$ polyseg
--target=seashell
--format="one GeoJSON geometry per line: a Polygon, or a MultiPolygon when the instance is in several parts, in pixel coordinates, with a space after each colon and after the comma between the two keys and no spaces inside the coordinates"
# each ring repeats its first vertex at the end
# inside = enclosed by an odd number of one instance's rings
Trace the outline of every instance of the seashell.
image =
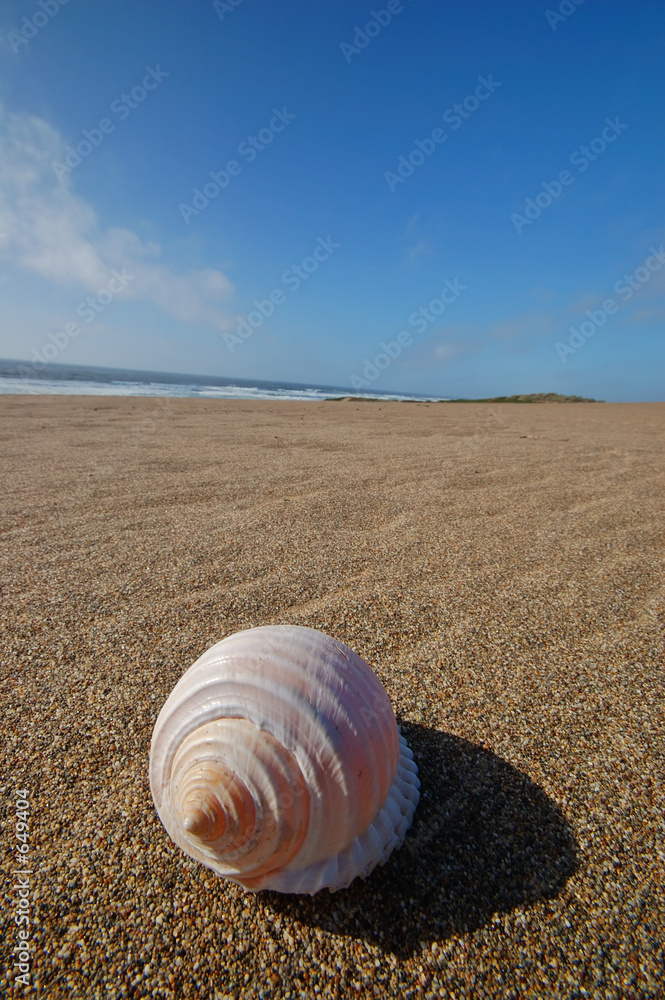
{"type": "Polygon", "coordinates": [[[150,760],[150,785],[157,812],[170,837],[182,850],[217,873],[251,891],[268,889],[286,893],[314,893],[326,887],[333,891],[348,886],[356,876],[365,877],[402,844],[419,799],[419,781],[413,756],[398,728],[387,694],[369,665],[345,645],[311,628],[284,625],[253,628],[230,636],[208,649],[180,679],[160,712],[153,731],[150,760]]]}

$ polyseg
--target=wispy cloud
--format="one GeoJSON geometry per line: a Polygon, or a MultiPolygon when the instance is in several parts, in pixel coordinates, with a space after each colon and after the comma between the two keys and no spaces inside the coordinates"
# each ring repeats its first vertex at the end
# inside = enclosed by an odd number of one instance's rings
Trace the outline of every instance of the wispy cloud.
{"type": "Polygon", "coordinates": [[[402,238],[408,244],[404,261],[406,265],[412,264],[420,254],[429,249],[428,241],[420,234],[420,224],[421,214],[418,210],[407,221],[402,238]]]}
{"type": "Polygon", "coordinates": [[[421,253],[427,248],[426,242],[421,238],[414,246],[410,247],[407,253],[407,263],[411,262],[421,253]]]}
{"type": "Polygon", "coordinates": [[[461,353],[459,349],[455,345],[448,343],[441,343],[436,345],[434,349],[433,355],[437,362],[442,362],[447,361],[461,353]]]}
{"type": "Polygon", "coordinates": [[[489,326],[485,331],[488,338],[493,339],[507,341],[535,340],[551,334],[556,331],[558,325],[555,316],[540,312],[526,312],[489,326]]]}
{"type": "Polygon", "coordinates": [[[538,302],[543,303],[549,302],[553,299],[555,292],[553,288],[538,286],[531,290],[531,297],[538,302]]]}
{"type": "Polygon", "coordinates": [[[416,229],[418,224],[421,217],[421,212],[417,211],[410,217],[406,224],[405,228],[407,232],[414,232],[416,229]]]}
{"type": "Polygon", "coordinates": [[[628,320],[629,325],[636,325],[658,323],[665,323],[665,307],[643,307],[635,310],[628,320]]]}
{"type": "Polygon", "coordinates": [[[575,315],[588,309],[592,309],[599,305],[602,301],[603,296],[596,292],[586,292],[578,297],[575,301],[568,303],[565,310],[566,315],[575,315]]]}
{"type": "Polygon", "coordinates": [[[433,329],[418,341],[414,345],[399,363],[400,368],[406,371],[444,371],[453,363],[466,356],[477,353],[483,347],[480,328],[471,324],[456,324],[443,328],[433,329]]]}
{"type": "Polygon", "coordinates": [[[64,138],[45,120],[31,115],[10,113],[0,103],[0,232],[5,238],[0,241],[0,256],[4,262],[58,285],[71,285],[94,292],[107,283],[110,270],[124,268],[135,277],[126,296],[151,303],[164,312],[186,322],[203,324],[219,330],[227,330],[235,318],[225,305],[232,296],[232,283],[221,271],[210,269],[180,271],[160,260],[162,250],[158,244],[145,242],[129,228],[102,228],[92,206],[73,192],[68,178],[58,181],[52,168],[53,161],[63,159],[64,138]]]}

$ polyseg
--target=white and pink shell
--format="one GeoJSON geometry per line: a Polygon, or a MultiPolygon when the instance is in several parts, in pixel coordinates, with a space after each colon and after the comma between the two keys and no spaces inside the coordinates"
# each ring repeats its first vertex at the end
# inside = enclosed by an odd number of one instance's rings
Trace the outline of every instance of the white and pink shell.
{"type": "Polygon", "coordinates": [[[326,887],[332,891],[348,886],[357,876],[365,877],[403,843],[419,799],[419,781],[412,753],[399,732],[387,694],[369,665],[348,647],[318,631],[303,626],[263,626],[234,634],[208,649],[181,678],[161,710],[153,731],[150,760],[150,784],[157,812],[170,837],[182,850],[219,874],[252,891],[268,889],[286,893],[314,893],[326,887]]]}

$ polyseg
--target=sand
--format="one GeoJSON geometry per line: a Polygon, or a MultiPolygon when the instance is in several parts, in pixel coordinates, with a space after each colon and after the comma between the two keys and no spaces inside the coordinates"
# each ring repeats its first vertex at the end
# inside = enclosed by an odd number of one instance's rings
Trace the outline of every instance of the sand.
{"type": "MultiPolygon", "coordinates": [[[[665,404],[433,404],[330,402],[320,404],[92,397],[2,396],[2,579],[3,856],[10,870],[17,789],[27,793],[31,981],[44,997],[287,998],[299,997],[654,998],[665,996],[665,844],[663,535],[665,404]],[[170,842],[153,809],[147,775],[150,735],[159,709],[179,676],[210,644],[239,629],[284,621],[319,628],[353,647],[372,664],[385,686],[420,769],[423,796],[405,845],[384,868],[340,893],[304,897],[247,894],[188,859],[170,842]]],[[[8,955],[17,941],[16,892],[3,916],[2,994],[21,995],[8,955]]]]}

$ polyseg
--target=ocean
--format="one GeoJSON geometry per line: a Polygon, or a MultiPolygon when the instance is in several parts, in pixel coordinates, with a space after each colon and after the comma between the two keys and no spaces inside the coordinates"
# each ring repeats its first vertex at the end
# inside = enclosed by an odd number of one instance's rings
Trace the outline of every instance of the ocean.
{"type": "Polygon", "coordinates": [[[0,360],[0,393],[147,396],[165,397],[315,401],[353,396],[359,398],[400,401],[434,401],[444,397],[425,396],[385,392],[362,392],[342,387],[226,378],[215,376],[193,375],[74,365],[49,364],[39,370],[32,362],[0,360]]]}

